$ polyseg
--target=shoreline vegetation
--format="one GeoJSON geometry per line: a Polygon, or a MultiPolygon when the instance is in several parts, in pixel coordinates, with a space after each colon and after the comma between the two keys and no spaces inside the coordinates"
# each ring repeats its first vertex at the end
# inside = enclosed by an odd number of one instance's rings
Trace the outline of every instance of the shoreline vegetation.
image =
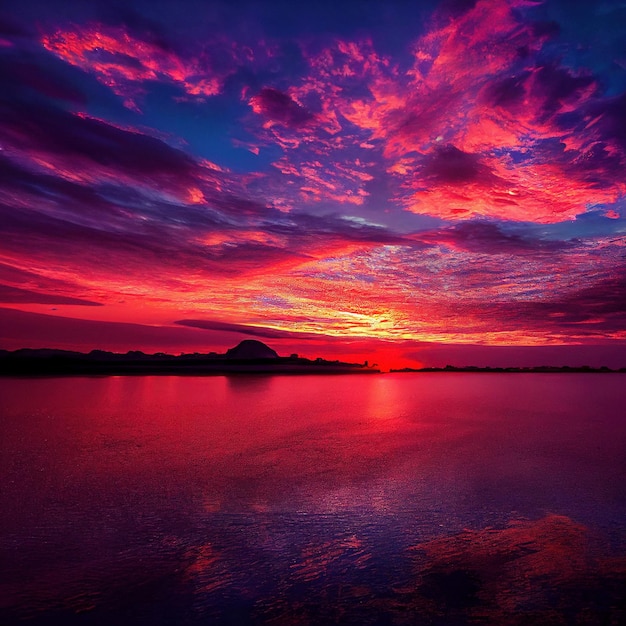
{"type": "MultiPolygon", "coordinates": [[[[226,375],[249,374],[383,374],[376,364],[331,361],[320,358],[310,359],[294,354],[282,358],[272,349],[260,341],[245,340],[225,353],[184,353],[178,356],[163,353],[147,354],[140,351],[130,351],[124,354],[96,350],[86,353],[55,349],[23,349],[12,351],[0,350],[0,376],[69,376],[92,375],[226,375]]],[[[440,367],[390,369],[389,373],[596,373],[626,373],[626,367],[618,369],[584,366],[487,367],[447,365],[440,367]]]]}
{"type": "Polygon", "coordinates": [[[0,349],[0,376],[52,376],[103,375],[216,375],[257,374],[368,374],[382,373],[380,369],[364,364],[330,361],[320,358],[311,360],[294,354],[282,358],[273,350],[261,342],[253,340],[245,340],[223,354],[213,352],[206,354],[199,353],[183,354],[177,356],[163,353],[147,354],[140,351],[130,351],[124,354],[96,350],[86,353],[53,349],[23,349],[10,352],[0,349]]]}
{"type": "Polygon", "coordinates": [[[522,367],[500,367],[456,366],[448,365],[442,368],[436,367],[414,368],[390,369],[388,373],[444,373],[448,372],[465,373],[626,373],[626,367],[617,369],[612,369],[605,366],[597,368],[588,366],[544,366],[522,367]]]}

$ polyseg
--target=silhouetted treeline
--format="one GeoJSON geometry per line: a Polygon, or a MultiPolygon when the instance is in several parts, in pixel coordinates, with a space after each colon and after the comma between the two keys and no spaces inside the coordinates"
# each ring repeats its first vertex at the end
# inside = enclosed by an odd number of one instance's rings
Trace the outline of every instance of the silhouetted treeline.
{"type": "Polygon", "coordinates": [[[626,373],[626,368],[615,369],[611,369],[605,366],[595,368],[588,366],[545,366],[523,367],[499,367],[457,366],[447,365],[442,368],[433,367],[393,369],[389,372],[400,373],[408,373],[415,372],[422,373],[437,372],[502,373],[626,373]]]}
{"type": "Polygon", "coordinates": [[[87,354],[70,351],[50,349],[23,349],[11,352],[0,350],[0,375],[8,376],[77,375],[97,375],[196,374],[279,373],[284,374],[379,373],[380,370],[359,364],[319,359],[312,360],[294,355],[288,357],[252,358],[237,358],[236,353],[224,354],[211,353],[207,354],[195,353],[176,356],[162,353],[148,354],[138,351],[131,351],[123,354],[94,350],[87,354]]]}

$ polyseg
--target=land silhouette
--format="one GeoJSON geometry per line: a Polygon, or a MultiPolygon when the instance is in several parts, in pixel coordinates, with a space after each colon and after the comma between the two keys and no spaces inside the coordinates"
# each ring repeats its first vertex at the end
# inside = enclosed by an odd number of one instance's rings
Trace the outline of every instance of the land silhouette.
{"type": "MultiPolygon", "coordinates": [[[[259,340],[244,340],[224,353],[195,353],[176,355],[161,353],[149,354],[139,351],[131,351],[122,354],[95,349],[88,353],[47,348],[39,349],[26,348],[13,351],[0,350],[0,376],[111,375],[206,375],[269,374],[376,374],[383,373],[376,365],[370,366],[367,360],[363,363],[352,363],[320,358],[310,359],[294,354],[284,357],[259,340]]],[[[586,366],[487,367],[448,365],[444,367],[434,367],[391,369],[390,373],[590,373],[626,373],[626,367],[616,370],[606,367],[594,368],[586,366]]]]}
{"type": "Polygon", "coordinates": [[[189,374],[193,375],[248,374],[309,374],[380,373],[379,369],[364,364],[333,361],[318,358],[313,360],[293,354],[287,357],[281,357],[271,348],[258,340],[245,340],[222,354],[213,352],[206,354],[199,353],[172,355],[163,353],[147,354],[140,351],[130,351],[124,354],[96,350],[86,353],[53,349],[22,349],[11,352],[0,350],[0,376],[49,375],[104,375],[189,374]]]}
{"type": "Polygon", "coordinates": [[[444,367],[434,367],[391,369],[389,373],[409,373],[458,372],[471,373],[475,372],[480,373],[626,373],[626,368],[612,369],[605,366],[597,368],[585,365],[579,366],[551,366],[547,365],[527,367],[497,367],[459,366],[447,365],[444,367]]]}

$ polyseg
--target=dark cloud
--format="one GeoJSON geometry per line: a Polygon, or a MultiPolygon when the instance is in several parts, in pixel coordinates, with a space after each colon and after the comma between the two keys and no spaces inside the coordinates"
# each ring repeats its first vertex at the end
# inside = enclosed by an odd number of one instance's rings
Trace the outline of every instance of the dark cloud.
{"type": "MultiPolygon", "coordinates": [[[[175,320],[174,324],[187,327],[220,332],[235,333],[268,339],[292,341],[296,344],[302,343],[311,344],[322,342],[324,346],[332,351],[338,349],[350,349],[344,338],[328,336],[322,333],[304,332],[281,330],[262,326],[223,322],[218,320],[196,319],[175,320]]],[[[371,348],[372,340],[365,340],[359,349],[364,350],[371,348]]],[[[308,321],[306,315],[298,318],[302,322],[308,321]]]]}
{"type": "Polygon", "coordinates": [[[257,273],[261,274],[287,268],[302,263],[307,257],[296,249],[291,249],[242,240],[242,241],[217,247],[202,253],[206,260],[203,264],[213,266],[215,271],[227,276],[232,275],[253,274],[257,273]]]}
{"type": "Polygon", "coordinates": [[[5,157],[0,152],[0,184],[6,191],[10,191],[14,197],[20,197],[24,200],[29,199],[34,209],[45,197],[49,203],[52,198],[62,204],[65,211],[72,208],[76,210],[84,219],[86,215],[98,213],[102,219],[106,216],[101,212],[105,210],[112,216],[120,213],[119,209],[102,198],[94,187],[83,185],[46,173],[32,171],[5,157]]]}
{"type": "Polygon", "coordinates": [[[561,110],[563,106],[569,102],[574,102],[580,99],[582,92],[594,86],[595,80],[591,75],[575,75],[569,69],[551,64],[536,68],[532,73],[530,97],[538,100],[543,112],[537,117],[549,116],[561,110]]]}
{"type": "Polygon", "coordinates": [[[525,72],[519,75],[503,77],[487,84],[483,92],[482,98],[488,104],[495,107],[501,107],[505,109],[514,111],[517,108],[523,106],[526,93],[525,87],[525,83],[531,72],[525,72]]]}
{"type": "Polygon", "coordinates": [[[27,152],[34,149],[42,150],[61,157],[79,158],[81,167],[86,167],[90,164],[129,175],[159,177],[161,183],[173,178],[190,178],[196,164],[187,154],[169,146],[161,140],[140,133],[121,129],[95,119],[78,116],[51,105],[38,104],[24,100],[10,101],[3,99],[0,103],[0,137],[7,143],[27,152]]]}
{"type": "Polygon", "coordinates": [[[151,352],[162,351],[179,351],[183,348],[194,350],[206,345],[232,347],[232,339],[218,334],[211,335],[198,329],[179,327],[146,325],[131,323],[96,321],[26,312],[0,307],[0,341],[5,348],[14,349],[26,347],[37,348],[48,347],[86,351],[103,348],[125,352],[131,348],[151,352]]]}
{"type": "Polygon", "coordinates": [[[614,316],[613,322],[622,328],[626,328],[626,267],[614,269],[614,275],[608,277],[580,290],[568,298],[558,303],[554,303],[553,306],[565,305],[564,310],[568,311],[573,321],[587,321],[602,316],[614,316]]]}
{"type": "Polygon", "coordinates": [[[15,38],[16,37],[27,37],[31,35],[31,32],[21,25],[6,15],[0,15],[0,36],[15,38]]]}
{"type": "Polygon", "coordinates": [[[105,24],[112,26],[124,26],[133,36],[161,49],[165,52],[175,52],[179,46],[176,39],[168,30],[161,20],[152,18],[140,12],[128,4],[106,3],[101,9],[99,16],[105,24]]]}
{"type": "Polygon", "coordinates": [[[9,303],[29,303],[48,304],[69,305],[102,306],[101,303],[94,302],[78,298],[70,297],[52,293],[41,293],[26,289],[0,284],[0,302],[9,303]]]}
{"type": "Polygon", "coordinates": [[[626,269],[622,268],[609,277],[603,278],[562,295],[551,297],[547,295],[539,299],[521,299],[516,302],[501,301],[490,304],[486,314],[502,328],[512,329],[521,327],[559,336],[596,339],[622,333],[626,325],[626,269]]]}
{"type": "Polygon", "coordinates": [[[288,338],[303,339],[309,337],[318,338],[321,336],[310,333],[301,333],[285,331],[270,328],[232,323],[222,322],[215,320],[184,319],[173,322],[178,325],[208,330],[212,330],[243,334],[246,335],[266,338],[271,339],[288,338]]]}
{"type": "Polygon", "coordinates": [[[27,88],[46,98],[64,101],[75,105],[86,104],[87,99],[82,89],[72,80],[67,76],[67,72],[58,67],[57,61],[44,63],[28,55],[19,57],[6,55],[0,57],[0,83],[6,91],[10,90],[14,93],[22,92],[27,88]]]}
{"type": "Polygon", "coordinates": [[[617,151],[608,149],[606,144],[596,143],[585,150],[578,152],[573,151],[567,152],[559,150],[558,152],[552,151],[555,162],[561,162],[564,172],[573,179],[584,182],[597,189],[610,189],[614,188],[624,168],[625,162],[624,155],[620,155],[617,151]]]}
{"type": "Polygon", "coordinates": [[[78,305],[87,306],[102,306],[102,303],[83,297],[78,297],[67,294],[86,293],[77,283],[51,277],[47,273],[43,275],[35,271],[31,271],[0,262],[0,302],[17,305],[24,304],[78,305]]]}
{"type": "Polygon", "coordinates": [[[315,119],[314,115],[304,107],[297,103],[287,94],[272,88],[264,88],[255,96],[251,99],[251,103],[255,112],[259,113],[272,120],[290,128],[299,128],[307,125],[315,119]]]}
{"type": "Polygon", "coordinates": [[[586,121],[589,122],[595,121],[600,130],[602,139],[608,142],[614,142],[621,150],[623,159],[626,149],[626,93],[622,93],[621,95],[599,101],[591,104],[587,110],[586,121]]]}
{"type": "Polygon", "coordinates": [[[305,239],[312,238],[324,238],[328,241],[339,240],[350,242],[361,242],[365,244],[398,245],[411,245],[412,241],[408,238],[397,234],[387,228],[348,219],[333,215],[320,216],[306,213],[292,213],[287,223],[266,224],[269,231],[276,233],[289,233],[305,239]]]}
{"type": "Polygon", "coordinates": [[[173,322],[178,325],[209,330],[215,330],[268,338],[282,337],[289,333],[266,328],[239,324],[222,322],[214,320],[183,319],[173,322]]]}
{"type": "Polygon", "coordinates": [[[242,220],[271,215],[273,211],[269,209],[267,205],[258,200],[238,196],[225,192],[223,193],[216,193],[211,196],[211,205],[227,215],[240,218],[242,220]]]}
{"type": "Polygon", "coordinates": [[[555,240],[546,240],[514,233],[505,232],[497,223],[476,220],[458,224],[452,227],[436,231],[431,231],[417,235],[419,239],[427,243],[435,243],[448,245],[456,249],[479,254],[501,254],[522,255],[542,253],[551,254],[572,247],[575,243],[555,240]]]}
{"type": "Polygon", "coordinates": [[[481,163],[479,156],[462,151],[452,145],[447,145],[438,148],[425,158],[421,170],[423,178],[437,185],[463,185],[468,183],[481,182],[486,184],[496,179],[487,166],[481,163]]]}
{"type": "Polygon", "coordinates": [[[532,35],[537,38],[546,38],[551,39],[556,37],[561,33],[561,28],[558,22],[552,20],[550,21],[537,21],[531,23],[532,35]]]}
{"type": "Polygon", "coordinates": [[[444,24],[449,21],[457,19],[462,15],[475,7],[477,0],[442,0],[439,4],[436,10],[435,21],[436,24],[444,24]]]}
{"type": "MultiPolygon", "coordinates": [[[[4,244],[4,250],[11,250],[16,254],[26,255],[33,260],[54,265],[70,261],[79,264],[84,271],[88,271],[94,278],[109,274],[118,275],[122,267],[126,276],[139,280],[159,267],[160,275],[194,269],[214,273],[223,273],[219,263],[207,259],[203,249],[196,244],[190,243],[175,230],[158,223],[151,227],[120,230],[108,229],[105,219],[91,225],[77,223],[58,217],[27,210],[10,209],[5,211],[0,207],[4,232],[7,240],[4,244]]],[[[233,272],[234,268],[223,267],[223,271],[233,272]]]]}

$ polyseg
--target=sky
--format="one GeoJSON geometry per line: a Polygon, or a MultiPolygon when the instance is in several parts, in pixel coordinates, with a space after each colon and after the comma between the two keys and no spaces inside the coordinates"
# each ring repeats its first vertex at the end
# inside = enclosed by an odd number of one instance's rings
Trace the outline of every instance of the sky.
{"type": "Polygon", "coordinates": [[[193,352],[222,351],[246,338],[262,340],[282,354],[375,362],[384,367],[432,365],[626,365],[626,3],[619,1],[537,0],[238,1],[162,0],[79,2],[23,0],[0,9],[0,349],[53,347],[78,350],[193,352]]]}

